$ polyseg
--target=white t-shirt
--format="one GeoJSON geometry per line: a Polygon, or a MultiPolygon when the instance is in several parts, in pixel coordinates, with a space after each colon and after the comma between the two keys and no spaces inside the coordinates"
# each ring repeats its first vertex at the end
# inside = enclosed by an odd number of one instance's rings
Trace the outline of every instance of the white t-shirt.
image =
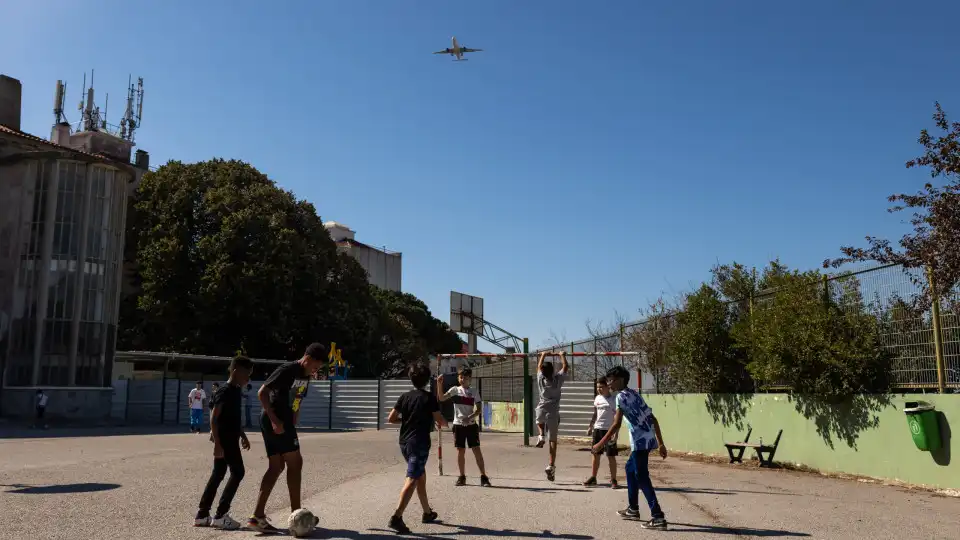
{"type": "Polygon", "coordinates": [[[612,393],[608,398],[598,394],[595,398],[594,403],[597,414],[596,419],[593,426],[595,430],[609,429],[613,424],[615,415],[616,403],[616,398],[612,393]]]}
{"type": "Polygon", "coordinates": [[[194,388],[190,392],[188,396],[188,400],[191,409],[203,409],[203,402],[206,398],[205,392],[201,389],[194,388]]]}
{"type": "Polygon", "coordinates": [[[481,404],[481,399],[472,388],[464,388],[461,386],[451,387],[445,394],[445,397],[450,398],[457,396],[459,401],[453,405],[455,412],[453,425],[472,425],[476,423],[476,419],[469,419],[468,417],[475,412],[476,405],[481,404]]]}

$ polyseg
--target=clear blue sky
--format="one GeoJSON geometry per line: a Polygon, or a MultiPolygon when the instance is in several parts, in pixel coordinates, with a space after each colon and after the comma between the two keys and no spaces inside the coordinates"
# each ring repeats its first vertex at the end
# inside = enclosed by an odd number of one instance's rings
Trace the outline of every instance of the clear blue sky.
{"type": "Polygon", "coordinates": [[[810,268],[866,234],[899,236],[904,227],[884,210],[888,193],[919,188],[925,173],[906,171],[902,163],[919,152],[915,137],[929,122],[935,99],[960,118],[958,47],[950,21],[960,20],[960,3],[949,0],[909,3],[898,0],[781,2],[708,0],[665,2],[508,1],[474,2],[172,0],[163,2],[31,0],[3,7],[9,23],[0,35],[1,71],[24,81],[24,130],[48,136],[55,80],[67,80],[69,119],[76,121],[83,71],[95,68],[99,105],[110,92],[110,121],[119,119],[128,73],[146,79],[145,111],[138,141],[158,165],[169,159],[193,161],[217,157],[244,159],[317,206],[323,218],[345,222],[358,232],[358,240],[404,252],[403,288],[425,300],[437,316],[446,319],[450,289],[486,297],[487,318],[541,346],[553,332],[572,339],[584,336],[586,318],[610,320],[615,309],[630,317],[662,292],[676,295],[704,279],[716,261],[762,265],[775,256],[792,266],[810,268]],[[429,53],[447,47],[452,34],[466,46],[486,49],[460,64],[429,53]]]}

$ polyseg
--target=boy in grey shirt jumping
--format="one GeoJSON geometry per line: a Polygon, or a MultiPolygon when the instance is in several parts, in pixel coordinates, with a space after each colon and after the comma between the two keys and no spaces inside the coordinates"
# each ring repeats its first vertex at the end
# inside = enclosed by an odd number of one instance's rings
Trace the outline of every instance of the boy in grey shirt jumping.
{"type": "Polygon", "coordinates": [[[565,353],[560,350],[559,354],[562,364],[560,371],[555,374],[553,363],[544,361],[548,352],[540,352],[538,360],[538,367],[537,383],[539,391],[539,402],[536,409],[536,421],[539,434],[536,448],[542,448],[545,442],[544,431],[546,430],[549,441],[549,463],[545,470],[548,481],[555,481],[555,464],[557,448],[559,421],[559,404],[561,396],[561,389],[567,375],[568,365],[565,353]]]}

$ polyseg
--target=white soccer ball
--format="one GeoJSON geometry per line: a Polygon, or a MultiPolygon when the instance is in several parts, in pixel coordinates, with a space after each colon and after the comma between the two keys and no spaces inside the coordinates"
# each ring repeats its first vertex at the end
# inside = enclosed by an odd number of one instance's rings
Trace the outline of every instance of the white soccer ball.
{"type": "Polygon", "coordinates": [[[311,511],[302,508],[293,512],[288,519],[288,531],[295,537],[305,537],[313,532],[319,522],[319,518],[314,515],[311,511]]]}

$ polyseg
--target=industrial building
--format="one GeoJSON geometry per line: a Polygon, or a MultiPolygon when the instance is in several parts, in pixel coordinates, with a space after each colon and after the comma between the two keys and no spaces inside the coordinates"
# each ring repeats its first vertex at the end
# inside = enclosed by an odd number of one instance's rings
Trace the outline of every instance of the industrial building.
{"type": "Polygon", "coordinates": [[[402,254],[374,247],[355,240],[355,232],[346,225],[333,221],[324,222],[324,227],[328,230],[338,249],[351,255],[357,260],[367,273],[369,283],[387,290],[401,292],[402,260],[402,254]]]}
{"type": "Polygon", "coordinates": [[[42,387],[50,398],[47,412],[53,417],[104,418],[110,414],[112,370],[115,350],[126,214],[129,195],[148,168],[149,155],[138,149],[132,162],[133,131],[139,126],[142,86],[131,86],[125,114],[118,129],[110,130],[93,101],[93,89],[85,90],[80,122],[73,126],[63,116],[65,85],[57,83],[54,111],[55,117],[50,141],[24,132],[20,126],[22,85],[18,80],[0,74],[0,382],[0,414],[7,416],[33,415],[35,390],[42,387]]]}

